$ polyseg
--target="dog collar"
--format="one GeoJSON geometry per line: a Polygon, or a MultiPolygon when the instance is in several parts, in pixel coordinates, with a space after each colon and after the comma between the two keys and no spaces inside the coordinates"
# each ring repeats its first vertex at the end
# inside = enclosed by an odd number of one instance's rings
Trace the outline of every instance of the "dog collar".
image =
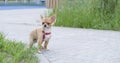
{"type": "Polygon", "coordinates": [[[43,32],[43,37],[42,41],[44,41],[46,36],[46,35],[50,35],[52,33],[50,32],[41,31],[43,32]]]}
{"type": "Polygon", "coordinates": [[[43,32],[43,35],[50,35],[52,33],[50,32],[41,31],[43,32]]]}

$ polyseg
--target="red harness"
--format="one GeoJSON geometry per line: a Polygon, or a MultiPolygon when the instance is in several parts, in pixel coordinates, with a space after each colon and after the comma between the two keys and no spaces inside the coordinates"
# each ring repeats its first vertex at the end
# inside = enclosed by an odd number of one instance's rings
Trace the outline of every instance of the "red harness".
{"type": "Polygon", "coordinates": [[[45,36],[48,35],[50,35],[52,33],[50,32],[41,31],[43,32],[43,40],[42,41],[46,40],[45,39],[45,36]]]}

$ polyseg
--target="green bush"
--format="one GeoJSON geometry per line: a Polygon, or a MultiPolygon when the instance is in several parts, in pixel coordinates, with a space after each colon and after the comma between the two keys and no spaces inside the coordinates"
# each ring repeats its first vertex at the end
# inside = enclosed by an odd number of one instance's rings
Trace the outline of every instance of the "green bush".
{"type": "Polygon", "coordinates": [[[56,8],[57,20],[55,25],[58,26],[72,27],[85,28],[101,29],[110,30],[120,30],[120,17],[119,19],[120,13],[119,15],[120,11],[120,1],[116,0],[74,0],[76,1],[69,0],[65,0],[57,10],[56,8]]]}

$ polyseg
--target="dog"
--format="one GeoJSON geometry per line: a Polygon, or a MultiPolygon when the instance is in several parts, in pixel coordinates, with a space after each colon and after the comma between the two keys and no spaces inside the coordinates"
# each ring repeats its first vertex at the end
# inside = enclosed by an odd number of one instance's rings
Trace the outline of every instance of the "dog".
{"type": "Polygon", "coordinates": [[[41,15],[42,26],[35,29],[30,32],[29,43],[30,41],[29,45],[30,49],[35,42],[35,39],[38,44],[38,51],[40,54],[43,47],[45,50],[48,50],[47,46],[48,46],[49,41],[51,37],[51,29],[56,20],[56,15],[55,14],[50,17],[46,18],[42,16],[41,15]],[[44,46],[42,47],[43,42],[44,42],[44,46]]]}

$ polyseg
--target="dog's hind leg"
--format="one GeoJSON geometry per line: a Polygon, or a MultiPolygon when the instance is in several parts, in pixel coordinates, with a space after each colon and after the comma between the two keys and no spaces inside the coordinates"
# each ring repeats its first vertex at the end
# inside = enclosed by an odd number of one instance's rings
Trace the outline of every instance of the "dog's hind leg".
{"type": "Polygon", "coordinates": [[[33,45],[34,41],[32,37],[30,37],[29,40],[30,44],[29,42],[29,47],[30,49],[33,45]]]}

